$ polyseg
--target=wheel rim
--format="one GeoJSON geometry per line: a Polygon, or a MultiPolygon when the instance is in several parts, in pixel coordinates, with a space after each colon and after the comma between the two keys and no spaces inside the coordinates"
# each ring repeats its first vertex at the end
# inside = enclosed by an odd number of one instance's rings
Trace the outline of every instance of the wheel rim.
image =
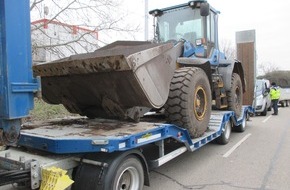
{"type": "Polygon", "coordinates": [[[231,124],[232,123],[228,122],[226,124],[224,133],[225,139],[229,139],[231,131],[231,124]]]}
{"type": "Polygon", "coordinates": [[[194,101],[194,112],[195,116],[199,121],[203,120],[206,113],[206,108],[207,102],[206,93],[203,87],[199,86],[196,90],[195,92],[194,101]]]}
{"type": "Polygon", "coordinates": [[[139,188],[140,184],[139,178],[139,174],[136,168],[132,167],[129,167],[125,168],[119,177],[117,183],[118,186],[117,186],[116,190],[134,190],[139,188]]]}

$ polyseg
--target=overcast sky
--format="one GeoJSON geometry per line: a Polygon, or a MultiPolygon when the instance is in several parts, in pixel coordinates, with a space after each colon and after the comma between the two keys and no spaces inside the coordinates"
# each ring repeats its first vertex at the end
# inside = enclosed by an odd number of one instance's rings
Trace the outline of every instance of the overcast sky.
{"type": "MultiPolygon", "coordinates": [[[[220,40],[230,40],[234,45],[235,41],[235,34],[237,31],[250,30],[255,29],[256,35],[257,65],[270,63],[274,66],[282,70],[290,70],[290,61],[287,56],[290,55],[290,13],[289,9],[290,5],[290,1],[286,0],[281,1],[259,0],[254,1],[252,0],[207,0],[213,7],[221,12],[219,19],[219,32],[220,40]]],[[[144,28],[144,0],[124,0],[125,5],[125,9],[127,9],[129,14],[132,14],[132,19],[137,21],[140,24],[141,30],[140,34],[135,37],[139,40],[144,40],[144,34],[142,29],[144,28]]],[[[186,3],[189,1],[175,0],[148,0],[149,10],[171,6],[177,4],[186,3]]],[[[152,26],[152,18],[150,15],[149,20],[149,25],[152,26]]]]}

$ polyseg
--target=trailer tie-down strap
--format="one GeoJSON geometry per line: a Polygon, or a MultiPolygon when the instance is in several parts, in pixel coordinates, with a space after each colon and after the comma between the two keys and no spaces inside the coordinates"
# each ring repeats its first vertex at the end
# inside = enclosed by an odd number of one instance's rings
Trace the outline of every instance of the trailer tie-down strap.
{"type": "Polygon", "coordinates": [[[0,186],[1,186],[9,184],[25,182],[30,181],[30,171],[28,170],[0,170],[0,186]]]}

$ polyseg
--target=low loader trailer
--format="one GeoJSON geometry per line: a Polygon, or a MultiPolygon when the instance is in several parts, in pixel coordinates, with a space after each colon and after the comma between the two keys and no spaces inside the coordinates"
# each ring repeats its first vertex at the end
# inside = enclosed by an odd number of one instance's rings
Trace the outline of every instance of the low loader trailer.
{"type": "Polygon", "coordinates": [[[192,0],[187,3],[150,11],[154,21],[154,38],[153,42],[117,41],[90,53],[74,55],[55,61],[32,66],[31,47],[30,4],[30,0],[0,0],[0,98],[0,143],[7,146],[7,150],[0,151],[0,185],[11,184],[26,185],[33,189],[63,189],[70,188],[76,190],[118,190],[122,189],[139,190],[145,185],[149,185],[149,171],[153,168],[160,166],[187,151],[193,151],[212,141],[225,145],[229,140],[232,129],[241,132],[245,130],[247,117],[252,110],[250,106],[243,106],[243,93],[247,90],[242,63],[237,60],[230,60],[219,50],[218,39],[218,16],[220,12],[215,9],[205,0],[192,0]],[[23,123],[23,118],[27,117],[33,105],[35,95],[41,95],[42,99],[50,104],[62,104],[69,112],[79,114],[78,118],[64,118],[56,120],[23,123]]]}
{"type": "Polygon", "coordinates": [[[253,111],[251,107],[247,106],[243,106],[242,114],[238,119],[233,111],[213,111],[211,115],[207,131],[201,137],[192,139],[187,130],[172,124],[163,123],[162,118],[153,117],[148,114],[140,123],[123,122],[118,120],[100,119],[90,119],[82,117],[54,120],[42,122],[34,122],[24,124],[19,141],[18,147],[11,147],[8,149],[0,152],[0,184],[2,185],[15,183],[28,185],[32,189],[47,189],[51,188],[60,189],[71,186],[71,189],[82,189],[86,190],[95,189],[141,189],[145,185],[149,186],[149,174],[150,170],[160,166],[188,151],[192,152],[211,142],[215,141],[220,144],[227,144],[232,130],[240,132],[245,131],[248,114],[253,111]]]}

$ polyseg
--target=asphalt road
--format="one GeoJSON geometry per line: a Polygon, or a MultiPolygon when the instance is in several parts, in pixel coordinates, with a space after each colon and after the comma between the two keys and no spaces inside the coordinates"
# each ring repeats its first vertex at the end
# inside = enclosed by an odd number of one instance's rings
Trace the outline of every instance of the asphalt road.
{"type": "Polygon", "coordinates": [[[151,179],[151,187],[145,187],[144,190],[185,190],[192,189],[215,190],[290,190],[290,107],[285,108],[279,108],[279,116],[272,116],[270,111],[267,116],[256,116],[251,118],[247,123],[247,130],[243,133],[232,133],[230,142],[226,145],[220,145],[211,143],[194,152],[184,154],[172,161],[158,168],[150,173],[151,179]]]}
{"type": "MultiPolygon", "coordinates": [[[[220,145],[211,143],[194,152],[190,152],[186,153],[158,168],[150,172],[151,187],[144,187],[144,190],[186,190],[190,189],[207,190],[290,190],[290,107],[286,108],[279,108],[279,116],[272,116],[269,111],[267,116],[256,116],[251,118],[247,123],[247,130],[243,133],[232,133],[230,142],[226,145],[220,145]]],[[[16,190],[11,185],[4,187],[0,187],[0,190],[16,190]]]]}

